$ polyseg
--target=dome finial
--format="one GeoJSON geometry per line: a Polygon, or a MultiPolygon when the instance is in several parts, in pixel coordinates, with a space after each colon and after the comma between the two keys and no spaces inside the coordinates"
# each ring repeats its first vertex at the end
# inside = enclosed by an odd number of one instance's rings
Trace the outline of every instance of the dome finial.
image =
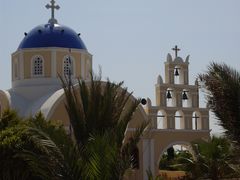
{"type": "Polygon", "coordinates": [[[45,7],[48,9],[52,8],[51,9],[51,20],[50,18],[48,22],[51,24],[56,24],[57,22],[57,21],[54,17],[54,9],[58,10],[59,8],[60,10],[60,6],[59,5],[55,5],[55,0],[51,0],[50,4],[51,3],[51,5],[49,4],[48,3],[45,7]]]}

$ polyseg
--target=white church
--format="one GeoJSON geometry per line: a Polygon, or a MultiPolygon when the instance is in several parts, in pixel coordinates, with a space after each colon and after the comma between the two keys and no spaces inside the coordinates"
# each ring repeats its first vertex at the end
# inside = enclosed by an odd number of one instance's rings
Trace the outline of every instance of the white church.
{"type": "MultiPolygon", "coordinates": [[[[57,75],[67,75],[71,74],[73,81],[80,77],[86,81],[90,79],[90,74],[92,67],[92,56],[86,47],[79,34],[69,27],[59,24],[55,17],[55,10],[61,8],[52,0],[50,4],[46,5],[46,9],[51,9],[51,17],[46,24],[36,26],[25,35],[16,50],[11,56],[12,70],[12,87],[8,90],[0,90],[0,117],[4,110],[9,108],[14,109],[23,117],[29,117],[41,111],[47,120],[54,120],[63,122],[66,129],[69,128],[69,119],[64,104],[65,100],[64,93],[61,82],[57,75]]],[[[150,170],[157,175],[160,158],[164,151],[176,144],[179,145],[188,146],[191,141],[203,138],[209,138],[210,131],[209,126],[209,110],[206,108],[199,108],[199,87],[197,82],[193,85],[189,85],[189,55],[184,59],[178,56],[179,49],[175,45],[175,56],[168,54],[165,63],[165,70],[164,79],[159,75],[155,86],[156,100],[156,105],[153,105],[150,99],[147,99],[146,105],[140,105],[128,127],[128,132],[133,132],[140,122],[151,119],[150,130],[141,140],[138,145],[139,157],[139,167],[133,170],[131,174],[125,179],[137,179],[135,180],[147,179],[146,170],[150,170]]]]}

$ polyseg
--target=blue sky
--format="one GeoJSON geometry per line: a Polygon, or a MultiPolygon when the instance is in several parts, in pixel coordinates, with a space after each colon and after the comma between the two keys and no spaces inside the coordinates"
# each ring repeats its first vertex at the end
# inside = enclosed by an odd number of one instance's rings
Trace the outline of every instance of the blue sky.
{"type": "MultiPolygon", "coordinates": [[[[174,45],[178,45],[181,50],[178,54],[184,58],[190,54],[190,81],[192,84],[198,73],[204,72],[210,61],[224,62],[240,70],[239,56],[240,48],[240,10],[240,0],[234,0],[147,0],[120,0],[122,1],[106,0],[102,1],[96,0],[57,0],[57,4],[62,8],[55,13],[59,23],[66,25],[81,33],[81,37],[85,43],[90,53],[93,54],[93,68],[95,72],[98,71],[98,66],[102,66],[103,77],[118,82],[123,80],[130,91],[134,91],[135,97],[149,97],[155,103],[155,91],[154,87],[158,74],[164,75],[164,63],[167,53],[172,53],[171,49],[174,45]]],[[[16,49],[24,36],[24,32],[27,32],[37,25],[46,23],[50,17],[50,11],[45,9],[45,5],[51,0],[10,0],[0,0],[0,21],[1,25],[0,32],[0,89],[7,89],[11,87],[11,69],[10,65],[11,55],[16,49]]]]}

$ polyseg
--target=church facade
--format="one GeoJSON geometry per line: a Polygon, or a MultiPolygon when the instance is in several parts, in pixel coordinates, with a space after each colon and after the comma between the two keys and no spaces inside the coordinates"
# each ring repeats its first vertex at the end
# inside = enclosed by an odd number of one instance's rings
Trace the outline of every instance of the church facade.
{"type": "MultiPolygon", "coordinates": [[[[64,106],[65,98],[61,83],[58,76],[71,76],[74,82],[79,77],[87,82],[90,78],[90,73],[92,69],[92,56],[87,49],[79,34],[70,28],[66,26],[58,24],[54,16],[54,10],[59,9],[54,0],[51,0],[51,4],[49,4],[45,7],[51,9],[52,15],[47,24],[37,26],[26,34],[16,51],[12,53],[11,59],[12,65],[12,86],[10,90],[0,90],[0,116],[5,109],[11,108],[16,110],[21,116],[26,117],[34,115],[41,111],[47,120],[53,120],[62,121],[67,131],[69,127],[69,118],[64,106]]],[[[199,108],[199,93],[197,81],[194,85],[189,85],[188,75],[189,56],[184,60],[176,54],[179,49],[175,46],[175,58],[168,54],[165,63],[165,82],[161,76],[157,77],[156,90],[156,105],[152,105],[151,99],[147,99],[146,105],[140,105],[128,127],[127,133],[131,133],[143,121],[151,120],[149,132],[144,135],[138,145],[139,157],[139,168],[132,171],[125,179],[147,179],[146,171],[151,170],[154,174],[158,174],[158,167],[161,156],[164,151],[176,144],[188,146],[191,141],[202,138],[209,138],[209,111],[205,108],[199,108]]]]}

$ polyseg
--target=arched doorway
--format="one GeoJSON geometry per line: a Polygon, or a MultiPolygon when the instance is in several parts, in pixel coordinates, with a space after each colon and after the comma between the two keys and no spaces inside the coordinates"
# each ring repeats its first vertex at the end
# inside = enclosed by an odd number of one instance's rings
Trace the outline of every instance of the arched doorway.
{"type": "Polygon", "coordinates": [[[159,162],[159,172],[158,174],[163,177],[169,179],[179,179],[183,178],[187,176],[187,173],[186,173],[188,169],[185,167],[187,167],[189,162],[194,160],[194,154],[191,148],[191,147],[190,143],[186,142],[174,142],[165,147],[161,155],[159,162]]]}
{"type": "Polygon", "coordinates": [[[164,153],[166,153],[169,148],[173,147],[174,149],[174,151],[179,150],[188,150],[190,154],[191,152],[192,156],[194,154],[191,148],[191,143],[186,141],[175,141],[177,142],[173,142],[164,147],[162,151],[159,156],[159,162],[160,162],[162,157],[164,153]]]}

